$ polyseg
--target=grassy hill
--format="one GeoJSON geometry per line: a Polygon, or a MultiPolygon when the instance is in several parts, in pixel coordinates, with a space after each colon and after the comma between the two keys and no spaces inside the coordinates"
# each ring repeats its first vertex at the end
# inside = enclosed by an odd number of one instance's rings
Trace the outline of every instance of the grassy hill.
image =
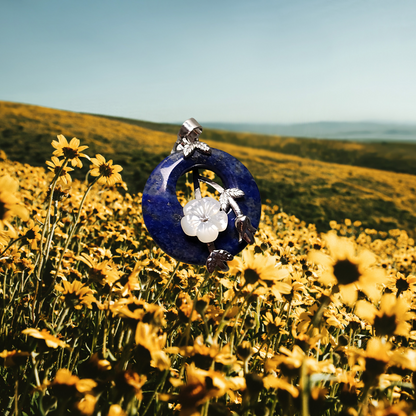
{"type": "MultiPolygon", "coordinates": [[[[416,174],[416,143],[407,141],[392,141],[374,140],[366,142],[361,141],[320,139],[296,137],[286,137],[252,133],[239,133],[208,128],[204,128],[204,139],[218,142],[229,143],[261,149],[271,150],[276,152],[300,156],[310,159],[355,166],[367,167],[401,173],[416,174]]],[[[166,123],[155,123],[125,118],[98,115],[102,117],[146,128],[151,130],[176,134],[180,126],[166,123]]]]}
{"type": "Polygon", "coordinates": [[[337,121],[319,121],[314,122],[287,124],[263,123],[224,123],[212,122],[204,123],[207,127],[229,131],[246,132],[292,137],[302,137],[326,139],[341,139],[359,141],[398,141],[411,142],[415,143],[416,139],[416,124],[412,123],[388,122],[352,121],[343,122],[337,121]]]}
{"type": "MultiPolygon", "coordinates": [[[[379,155],[383,163],[391,162],[391,167],[403,168],[402,154],[416,167],[416,145],[381,145],[377,146],[391,146],[392,152],[375,151],[371,144],[305,139],[296,139],[222,132],[209,129],[203,132],[202,140],[235,156],[247,166],[257,181],[263,199],[280,206],[286,213],[295,215],[302,220],[316,224],[319,230],[328,230],[330,220],[342,221],[346,218],[362,221],[364,227],[386,230],[393,228],[404,228],[412,235],[416,235],[416,176],[407,174],[355,166],[347,165],[348,160],[345,155],[354,154],[367,159],[370,166],[379,155]],[[344,155],[345,160],[335,157],[338,153],[344,155]],[[338,163],[327,163],[327,158],[338,163]]],[[[156,165],[168,155],[176,138],[177,126],[90,115],[14,103],[0,102],[0,149],[4,150],[10,159],[37,166],[45,166],[45,161],[50,159],[53,149],[51,145],[57,134],[64,134],[67,138],[78,137],[83,145],[88,145],[87,153],[92,156],[99,153],[124,167],[123,178],[128,184],[130,192],[138,192],[142,190],[148,176],[156,165]]]]}

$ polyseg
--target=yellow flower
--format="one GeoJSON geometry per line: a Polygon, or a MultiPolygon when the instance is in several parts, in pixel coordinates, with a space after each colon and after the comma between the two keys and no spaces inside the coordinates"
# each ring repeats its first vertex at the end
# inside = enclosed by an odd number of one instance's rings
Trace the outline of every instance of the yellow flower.
{"type": "Polygon", "coordinates": [[[363,300],[358,301],[357,304],[355,313],[363,319],[365,319],[373,325],[377,335],[382,336],[386,335],[388,336],[399,335],[409,337],[411,326],[408,321],[416,316],[410,311],[410,303],[406,297],[397,298],[394,294],[390,293],[388,294],[384,294],[380,302],[380,307],[378,311],[375,306],[363,300]]]}
{"type": "Polygon", "coordinates": [[[48,347],[55,348],[60,347],[64,348],[69,346],[68,344],[52,335],[45,329],[41,331],[38,330],[33,328],[29,328],[24,330],[23,329],[22,333],[28,335],[37,339],[43,339],[48,347]]]}
{"type": "Polygon", "coordinates": [[[299,395],[299,390],[291,383],[290,383],[288,378],[284,377],[277,377],[277,376],[273,374],[269,374],[263,378],[264,388],[268,389],[272,388],[273,389],[285,390],[290,393],[292,397],[297,398],[299,395]]]}
{"type": "Polygon", "coordinates": [[[71,283],[67,281],[62,281],[63,287],[60,285],[56,285],[55,288],[58,291],[62,292],[64,296],[60,297],[63,298],[68,306],[72,306],[76,309],[82,309],[82,305],[86,306],[90,309],[92,308],[91,304],[96,301],[96,300],[91,289],[83,284],[79,281],[75,281],[71,283]]]}
{"type": "Polygon", "coordinates": [[[318,373],[322,372],[327,373],[335,373],[335,367],[330,360],[317,361],[315,358],[307,356],[303,350],[298,345],[294,345],[293,350],[291,351],[285,347],[281,346],[279,350],[281,354],[275,356],[266,362],[265,369],[267,372],[274,371],[279,368],[282,374],[287,377],[299,376],[301,366],[305,362],[308,374],[318,373]]]}
{"type": "Polygon", "coordinates": [[[61,169],[59,176],[58,182],[61,181],[66,185],[71,183],[72,179],[68,172],[73,171],[73,169],[67,166],[63,167],[62,171],[61,168],[64,162],[64,160],[59,160],[57,157],[53,156],[50,161],[46,161],[46,163],[49,167],[47,168],[51,171],[52,171],[56,176],[61,169]]]}
{"type": "Polygon", "coordinates": [[[288,334],[287,330],[285,329],[286,323],[282,318],[278,316],[274,317],[270,311],[266,311],[264,318],[264,323],[267,329],[267,334],[270,336],[280,333],[284,334],[288,334]]]}
{"type": "Polygon", "coordinates": [[[222,347],[215,341],[212,345],[208,346],[205,345],[202,335],[195,338],[193,346],[192,345],[166,348],[165,351],[171,354],[179,354],[186,357],[191,357],[191,360],[200,368],[208,370],[213,361],[226,365],[233,365],[236,361],[236,357],[231,353],[229,343],[222,347]]]}
{"type": "Polygon", "coordinates": [[[76,407],[80,414],[84,416],[92,416],[95,410],[95,406],[97,401],[96,397],[90,394],[86,394],[80,401],[76,403],[76,407]]]}
{"type": "MultiPolygon", "coordinates": [[[[77,376],[72,374],[68,369],[62,368],[57,371],[55,378],[52,382],[46,380],[45,385],[48,387],[50,387],[54,395],[58,397],[69,397],[77,393],[80,393],[84,395],[90,395],[93,393],[93,389],[98,385],[94,380],[90,379],[81,379],[77,376]]],[[[85,404],[80,406],[86,408],[92,406],[87,406],[88,403],[83,403],[85,404]]]]}
{"type": "Polygon", "coordinates": [[[134,392],[135,396],[138,400],[142,400],[143,395],[142,394],[142,387],[146,382],[148,378],[144,375],[140,375],[132,370],[128,370],[123,372],[122,376],[118,379],[117,385],[122,391],[129,390],[134,392]]]}
{"type": "Polygon", "coordinates": [[[9,240],[9,236],[4,232],[0,232],[0,245],[6,246],[8,244],[9,240]]]}
{"type": "Polygon", "coordinates": [[[142,347],[150,353],[151,359],[150,365],[155,368],[158,368],[162,371],[167,369],[171,366],[170,360],[162,349],[165,345],[168,334],[158,335],[158,328],[151,325],[145,323],[139,322],[137,326],[135,337],[136,344],[142,347]]]}
{"type": "Polygon", "coordinates": [[[30,354],[28,352],[22,351],[15,351],[17,350],[10,351],[4,350],[1,354],[0,352],[0,357],[4,359],[4,366],[7,367],[11,367],[17,365],[22,365],[26,362],[27,358],[30,354]]]}
{"type": "Polygon", "coordinates": [[[101,155],[97,153],[96,158],[91,158],[92,164],[90,174],[93,176],[100,176],[98,183],[102,184],[113,185],[118,182],[122,180],[120,173],[123,169],[120,165],[113,165],[113,161],[110,159],[107,163],[105,158],[101,155]]]}
{"type": "Polygon", "coordinates": [[[13,195],[17,192],[19,186],[18,182],[13,179],[9,176],[3,176],[0,180],[0,231],[4,231],[4,226],[8,227],[9,231],[12,235],[12,237],[16,237],[15,231],[10,222],[14,216],[18,216],[24,220],[28,220],[28,210],[23,206],[19,204],[19,200],[13,195]]]}
{"type": "Polygon", "coordinates": [[[376,258],[374,254],[368,250],[363,250],[357,253],[352,242],[346,239],[338,237],[334,232],[330,232],[324,237],[330,253],[330,256],[324,254],[320,251],[312,251],[309,256],[310,260],[324,266],[324,270],[318,275],[318,280],[324,284],[329,285],[333,285],[338,288],[345,303],[351,305],[357,300],[357,293],[359,289],[372,299],[375,300],[380,296],[380,285],[386,281],[384,270],[380,268],[370,267],[374,265],[376,258]]]}
{"type": "Polygon", "coordinates": [[[278,297],[282,294],[289,294],[292,289],[291,285],[281,281],[289,276],[288,270],[276,268],[277,262],[277,258],[266,254],[255,254],[253,249],[250,248],[242,252],[242,258],[236,257],[228,263],[231,275],[240,271],[243,279],[243,284],[247,284],[252,285],[258,282],[264,286],[270,287],[272,292],[278,297]]]}
{"type": "Polygon", "coordinates": [[[71,161],[72,166],[78,166],[80,169],[83,166],[81,160],[78,158],[83,157],[90,158],[81,152],[89,147],[87,146],[80,146],[80,141],[75,137],[68,143],[66,138],[62,135],[57,135],[58,141],[53,140],[52,145],[55,149],[58,149],[53,152],[53,155],[58,157],[63,156],[71,161]]]}
{"type": "Polygon", "coordinates": [[[123,410],[120,405],[116,404],[114,404],[110,406],[109,411],[107,416],[126,416],[126,414],[123,410]]]}
{"type": "Polygon", "coordinates": [[[170,397],[177,399],[181,406],[180,416],[194,416],[199,415],[198,408],[199,406],[212,398],[219,398],[228,393],[231,399],[235,398],[235,390],[247,388],[243,377],[235,377],[226,379],[222,373],[212,370],[203,370],[196,367],[194,363],[191,364],[186,366],[186,384],[175,378],[170,378],[171,384],[175,387],[180,387],[179,395],[170,397]]]}
{"type": "Polygon", "coordinates": [[[108,284],[111,288],[115,282],[120,279],[121,275],[116,268],[116,265],[112,261],[106,260],[100,263],[99,263],[83,252],[80,256],[76,257],[76,259],[81,261],[90,267],[89,275],[89,279],[94,282],[97,282],[103,285],[108,284]]]}
{"type": "Polygon", "coordinates": [[[30,245],[31,250],[36,250],[37,248],[37,243],[41,238],[40,227],[37,223],[36,225],[33,220],[30,220],[27,226],[24,230],[23,241],[24,243],[30,245]]]}
{"type": "Polygon", "coordinates": [[[137,324],[137,321],[144,321],[156,326],[165,326],[166,322],[164,317],[165,309],[157,304],[150,304],[141,299],[140,300],[133,296],[128,297],[130,298],[122,298],[116,301],[110,306],[110,310],[116,315],[133,320],[134,324],[137,324]]]}
{"type": "Polygon", "coordinates": [[[391,276],[391,281],[388,287],[393,290],[397,291],[397,297],[401,294],[407,293],[407,291],[415,293],[416,289],[416,276],[412,275],[405,277],[402,273],[398,272],[397,271],[397,275],[395,275],[391,276]]]}
{"type": "Polygon", "coordinates": [[[384,372],[387,366],[390,364],[392,355],[392,344],[388,342],[384,342],[378,338],[371,338],[368,342],[365,351],[355,348],[351,348],[345,349],[347,354],[357,357],[362,370],[365,369],[366,375],[369,378],[363,377],[368,381],[373,380],[384,372]]]}
{"type": "Polygon", "coordinates": [[[385,402],[381,400],[377,400],[372,403],[371,404],[367,413],[365,413],[369,416],[406,416],[413,415],[414,411],[411,403],[403,400],[397,403],[391,404],[389,401],[385,402]]]}

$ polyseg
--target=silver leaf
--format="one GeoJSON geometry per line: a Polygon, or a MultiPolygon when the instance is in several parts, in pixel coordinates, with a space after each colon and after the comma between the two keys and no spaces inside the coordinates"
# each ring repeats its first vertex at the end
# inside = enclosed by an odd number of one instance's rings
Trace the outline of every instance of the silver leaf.
{"type": "Polygon", "coordinates": [[[230,196],[234,198],[240,198],[244,196],[245,195],[243,191],[237,188],[230,188],[232,189],[227,189],[226,191],[229,195],[230,196]]]}
{"type": "Polygon", "coordinates": [[[186,158],[190,156],[195,151],[195,147],[194,144],[189,144],[185,146],[184,147],[183,152],[184,154],[184,158],[186,158]]]}
{"type": "Polygon", "coordinates": [[[229,198],[225,191],[220,195],[219,199],[220,205],[220,209],[225,212],[227,212],[229,208],[230,203],[229,202],[229,198]]]}
{"type": "Polygon", "coordinates": [[[205,143],[203,142],[196,141],[194,144],[194,145],[196,148],[204,153],[205,153],[209,154],[211,151],[210,147],[205,143]]]}

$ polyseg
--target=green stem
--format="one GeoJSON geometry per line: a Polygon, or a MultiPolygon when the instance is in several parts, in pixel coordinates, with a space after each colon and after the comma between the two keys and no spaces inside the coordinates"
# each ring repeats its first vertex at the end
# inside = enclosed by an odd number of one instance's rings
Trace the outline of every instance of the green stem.
{"type": "Polygon", "coordinates": [[[56,333],[59,334],[62,328],[62,325],[63,321],[67,315],[69,311],[69,307],[66,307],[62,313],[61,314],[60,319],[57,325],[56,333]]]}
{"type": "Polygon", "coordinates": [[[169,372],[169,370],[165,370],[164,374],[161,381],[160,382],[156,387],[149,402],[143,412],[144,413],[139,413],[141,414],[144,416],[145,416],[151,405],[156,396],[157,393],[159,389],[163,388],[166,378],[169,372]]]}
{"type": "Polygon", "coordinates": [[[0,253],[0,259],[6,251],[14,244],[23,238],[25,236],[20,236],[22,237],[19,237],[9,242],[9,243],[5,249],[0,253]]]}
{"type": "Polygon", "coordinates": [[[201,416],[208,416],[208,412],[210,401],[211,400],[207,400],[204,404],[201,410],[201,416]]]}
{"type": "Polygon", "coordinates": [[[56,269],[56,273],[55,276],[57,275],[60,270],[60,269],[65,252],[66,251],[73,236],[78,222],[81,215],[83,205],[90,191],[93,186],[101,177],[102,176],[98,176],[98,177],[94,179],[88,187],[83,197],[79,206],[77,216],[74,222],[73,226],[67,239],[66,243],[62,252],[56,269]]]}
{"type": "Polygon", "coordinates": [[[359,408],[358,415],[359,416],[360,416],[363,414],[365,414],[364,411],[367,407],[367,402],[369,393],[371,386],[371,384],[370,383],[366,383],[364,387],[364,389],[361,395],[362,401],[359,408]]]}
{"type": "Polygon", "coordinates": [[[64,255],[74,234],[78,222],[81,215],[82,208],[85,201],[93,185],[99,180],[101,176],[96,177],[88,187],[83,197],[79,206],[77,216],[72,227],[63,249],[60,256],[56,269],[53,281],[45,295],[45,297],[53,290],[57,277],[61,267],[64,255]]]}
{"type": "Polygon", "coordinates": [[[312,335],[313,328],[318,327],[323,315],[325,309],[329,304],[331,300],[329,296],[324,296],[324,298],[315,314],[312,318],[308,326],[306,333],[310,336],[312,335]]]}
{"type": "Polygon", "coordinates": [[[95,349],[98,337],[99,327],[101,323],[100,314],[101,316],[103,312],[102,311],[98,311],[96,315],[96,319],[92,341],[91,350],[91,355],[94,354],[95,349]]]}
{"type": "MultiPolygon", "coordinates": [[[[46,264],[49,258],[50,249],[51,247],[54,234],[58,220],[58,201],[55,201],[54,208],[54,214],[53,218],[54,218],[51,231],[50,231],[45,249],[46,253],[44,257],[43,268],[46,264]]],[[[41,273],[43,275],[42,270],[41,273]]]]}
{"type": "Polygon", "coordinates": [[[301,367],[300,382],[301,391],[302,397],[301,396],[302,412],[302,416],[309,416],[309,388],[308,384],[307,367],[307,357],[305,356],[301,367]]]}
{"type": "MultiPolygon", "coordinates": [[[[217,329],[215,333],[213,338],[214,342],[217,341],[218,337],[220,333],[223,328],[224,319],[236,300],[239,296],[243,287],[240,291],[236,292],[236,293],[230,303],[229,303],[222,316],[217,329]]],[[[247,294],[241,306],[240,307],[240,311],[242,310],[241,309],[257,287],[257,285],[255,285],[251,292],[247,294]]]]}
{"type": "Polygon", "coordinates": [[[50,189],[50,193],[45,220],[42,228],[42,232],[39,247],[40,264],[39,264],[37,276],[38,280],[40,280],[40,272],[43,267],[44,244],[44,240],[46,236],[46,231],[49,230],[50,219],[50,215],[53,199],[54,192],[58,181],[62,172],[66,166],[68,162],[69,158],[66,158],[63,163],[59,170],[56,174],[51,184],[50,189]]]}
{"type": "MultiPolygon", "coordinates": [[[[237,333],[237,327],[238,319],[241,313],[241,309],[240,309],[235,319],[235,324],[231,339],[231,351],[233,351],[234,343],[234,339],[236,339],[235,343],[235,347],[239,345],[241,340],[245,338],[244,337],[247,331],[246,331],[239,337],[237,333]]],[[[248,306],[245,311],[240,328],[240,330],[242,329],[248,313],[250,306],[248,306]]]]}
{"type": "Polygon", "coordinates": [[[19,384],[18,381],[18,377],[16,377],[15,388],[15,401],[14,399],[15,407],[15,415],[18,416],[19,416],[18,397],[19,399],[18,388],[19,384]]]}
{"type": "Polygon", "coordinates": [[[179,266],[180,262],[178,261],[168,281],[153,301],[154,304],[157,304],[156,303],[160,297],[164,294],[165,290],[169,287],[174,277],[179,266]]]}

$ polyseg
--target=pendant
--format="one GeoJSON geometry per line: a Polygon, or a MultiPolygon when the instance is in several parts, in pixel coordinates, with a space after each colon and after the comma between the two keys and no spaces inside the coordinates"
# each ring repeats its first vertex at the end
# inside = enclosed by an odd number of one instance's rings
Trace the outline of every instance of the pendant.
{"type": "Polygon", "coordinates": [[[178,138],[173,148],[171,155],[164,159],[154,170],[148,179],[143,192],[142,207],[144,221],[150,235],[162,250],[177,260],[189,264],[206,265],[209,272],[213,272],[216,267],[223,271],[228,270],[227,263],[247,245],[254,242],[254,234],[259,225],[261,213],[261,200],[259,191],[254,179],[246,167],[239,161],[228,153],[210,147],[205,143],[199,141],[199,136],[202,132],[202,128],[196,120],[192,118],[185,121],[178,134],[178,138]],[[176,186],[179,178],[187,172],[193,172],[194,198],[183,207],[177,199],[176,186]],[[201,197],[200,182],[205,182],[220,193],[219,201],[211,197],[201,197]],[[215,173],[222,181],[224,188],[215,182],[200,175],[199,170],[209,170],[215,173]]]}

